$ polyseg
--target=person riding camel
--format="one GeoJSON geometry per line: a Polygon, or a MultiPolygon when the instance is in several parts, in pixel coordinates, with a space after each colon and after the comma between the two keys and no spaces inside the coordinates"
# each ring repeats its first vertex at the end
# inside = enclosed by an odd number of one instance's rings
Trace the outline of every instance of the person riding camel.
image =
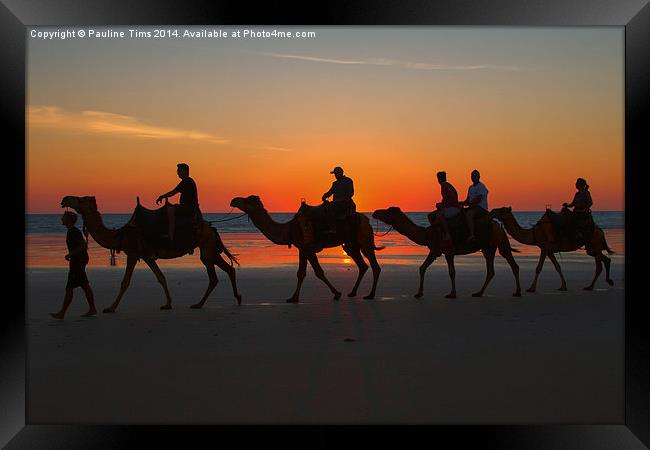
{"type": "Polygon", "coordinates": [[[175,239],[175,225],[176,215],[180,218],[191,220],[196,228],[202,217],[199,207],[197,188],[195,181],[189,175],[189,165],[180,162],[177,166],[177,175],[181,180],[177,186],[172,190],[159,196],[155,204],[159,204],[165,199],[180,193],[179,204],[173,206],[167,209],[169,222],[168,235],[170,242],[174,243],[175,239]]]}
{"type": "Polygon", "coordinates": [[[567,227],[570,232],[575,232],[575,236],[578,241],[590,242],[594,224],[590,209],[593,203],[586,180],[582,178],[577,178],[575,185],[577,190],[571,203],[563,203],[564,209],[573,208],[573,212],[567,215],[567,227]]]}
{"type": "Polygon", "coordinates": [[[429,222],[433,225],[437,225],[442,229],[441,250],[450,250],[453,245],[447,222],[447,220],[454,218],[461,212],[459,205],[457,192],[453,185],[447,181],[446,172],[442,171],[437,173],[437,180],[441,187],[441,191],[442,201],[436,204],[436,210],[428,215],[429,222]]]}
{"type": "Polygon", "coordinates": [[[333,196],[333,201],[326,203],[326,214],[329,233],[336,233],[336,223],[337,219],[353,214],[356,210],[352,199],[354,192],[353,181],[349,177],[345,176],[342,168],[337,166],[330,173],[335,175],[336,180],[332,184],[331,188],[321,196],[324,203],[330,196],[333,196]]]}
{"type": "Polygon", "coordinates": [[[468,189],[467,198],[460,204],[468,207],[465,211],[465,216],[467,224],[469,230],[468,241],[475,241],[475,222],[478,218],[483,217],[489,214],[487,199],[488,195],[488,191],[484,184],[480,180],[480,172],[476,169],[471,172],[472,183],[468,189]]]}

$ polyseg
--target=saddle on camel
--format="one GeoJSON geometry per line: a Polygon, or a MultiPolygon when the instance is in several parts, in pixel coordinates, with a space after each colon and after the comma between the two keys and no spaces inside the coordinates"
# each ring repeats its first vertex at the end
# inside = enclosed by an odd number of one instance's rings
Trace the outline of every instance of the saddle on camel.
{"type": "MultiPolygon", "coordinates": [[[[468,219],[465,214],[466,209],[461,209],[456,215],[450,218],[446,218],[438,211],[430,212],[427,217],[429,222],[432,227],[443,228],[440,223],[444,219],[449,238],[447,242],[441,241],[441,252],[447,250],[458,249],[469,245],[468,239],[470,235],[468,223],[468,219]]],[[[490,237],[491,229],[491,221],[489,217],[489,212],[474,214],[472,218],[474,225],[474,242],[483,242],[490,237]]]]}
{"type": "Polygon", "coordinates": [[[564,242],[572,244],[579,248],[590,243],[595,230],[595,223],[590,212],[574,212],[565,207],[559,213],[547,208],[545,213],[539,220],[537,224],[544,229],[546,235],[551,243],[559,245],[564,242]]]}
{"type": "MultiPolygon", "coordinates": [[[[141,205],[138,196],[136,208],[126,226],[138,229],[143,247],[143,252],[157,256],[157,249],[168,249],[172,251],[193,254],[194,250],[198,245],[199,226],[202,220],[201,216],[195,215],[189,216],[180,212],[178,206],[170,203],[165,198],[165,204],[160,208],[151,210],[141,205]],[[172,236],[170,236],[169,217],[172,213],[175,217],[175,225],[172,236]]],[[[220,237],[215,228],[211,226],[217,239],[218,251],[222,252],[223,246],[220,237]]]]}
{"type": "Polygon", "coordinates": [[[300,207],[294,216],[299,224],[304,237],[305,244],[319,249],[333,245],[336,240],[346,236],[354,236],[360,223],[359,217],[356,213],[356,206],[351,199],[347,202],[332,202],[324,201],[321,205],[315,206],[309,205],[303,200],[300,207]]]}

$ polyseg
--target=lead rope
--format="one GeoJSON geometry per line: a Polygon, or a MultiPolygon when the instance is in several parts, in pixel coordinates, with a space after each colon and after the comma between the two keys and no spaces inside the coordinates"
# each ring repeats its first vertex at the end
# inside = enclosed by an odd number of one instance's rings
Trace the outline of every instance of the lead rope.
{"type": "MultiPolygon", "coordinates": [[[[374,236],[378,237],[382,237],[385,236],[390,233],[393,229],[393,225],[390,225],[389,230],[382,234],[378,234],[373,228],[373,232],[374,236]]],[[[375,228],[378,228],[378,224],[379,222],[376,218],[375,220],[375,228]]]]}
{"type": "Polygon", "coordinates": [[[224,222],[237,219],[247,215],[246,213],[243,213],[235,217],[228,217],[232,212],[235,208],[233,206],[230,211],[226,214],[226,218],[214,220],[212,221],[206,221],[211,224],[213,223],[217,223],[224,222]]]}

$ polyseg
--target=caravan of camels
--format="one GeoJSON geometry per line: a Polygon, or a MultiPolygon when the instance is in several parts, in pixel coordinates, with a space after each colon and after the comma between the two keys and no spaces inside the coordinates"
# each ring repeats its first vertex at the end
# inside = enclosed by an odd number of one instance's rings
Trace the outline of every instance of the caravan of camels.
{"type": "MultiPolygon", "coordinates": [[[[445,172],[438,173],[442,199],[428,217],[429,225],[425,227],[416,224],[400,208],[395,206],[374,211],[372,216],[416,244],[428,248],[428,253],[419,268],[419,284],[414,297],[420,299],[424,294],[424,282],[427,269],[438,257],[445,256],[452,287],[446,298],[457,298],[454,256],[482,252],[486,266],[486,275],[483,286],[471,296],[482,297],[494,276],[494,261],[497,250],[511,268],[515,282],[514,296],[521,296],[519,267],[514,258],[508,235],[521,244],[535,246],[541,251],[533,282],[527,291],[535,292],[538,278],[546,258],[551,260],[561,280],[560,291],[567,290],[567,283],[554,253],[571,252],[584,247],[587,254],[595,259],[596,268],[593,280],[585,289],[591,290],[605,266],[607,284],[613,285],[610,275],[611,260],[602,252],[613,253],[606,242],[604,233],[592,220],[590,210],[592,202],[585,179],[577,179],[575,199],[559,213],[547,210],[532,228],[522,228],[509,207],[487,210],[487,189],[480,180],[480,172],[474,170],[466,201],[459,201],[455,188],[447,181],[445,172]]],[[[117,229],[110,229],[104,225],[94,197],[65,196],[60,205],[75,211],[83,218],[83,228],[98,244],[114,253],[123,251],[126,256],[126,269],[116,300],[103,312],[112,313],[116,311],[130,283],[135,266],[142,259],[152,271],[163,289],[166,301],[160,309],[172,309],[172,301],[165,277],[155,260],[179,258],[197,249],[208,276],[208,285],[203,296],[192,308],[201,308],[217,284],[216,266],[228,275],[236,303],[241,305],[242,297],[238,291],[235,266],[239,261],[226,247],[215,227],[203,218],[199,209],[196,185],[190,177],[188,164],[178,164],[177,173],[181,181],[174,189],[158,197],[157,203],[165,202],[161,208],[154,210],[144,208],[139,201],[128,223],[117,229]],[[180,193],[180,202],[174,206],[167,199],[180,193]]],[[[334,300],[339,300],[342,294],[327,278],[317,256],[324,248],[341,247],[358,268],[357,278],[347,297],[355,297],[369,265],[372,271],[372,287],[364,299],[371,299],[375,297],[381,269],[375,253],[385,248],[375,244],[375,233],[367,215],[357,212],[352,198],[354,191],[352,180],[343,174],[343,169],[337,166],[332,172],[336,179],[322,198],[323,204],[309,207],[304,201],[292,219],[284,223],[275,222],[257,195],[233,198],[230,205],[243,213],[229,220],[246,216],[272,244],[298,248],[297,285],[287,302],[298,304],[308,262],[316,275],[330,290],[334,300]]],[[[53,317],[62,318],[72,297],[72,288],[83,287],[93,314],[92,292],[85,276],[85,265],[88,261],[85,244],[70,244],[76,214],[67,212],[74,219],[63,222],[68,228],[68,243],[70,270],[64,308],[53,317]]]]}

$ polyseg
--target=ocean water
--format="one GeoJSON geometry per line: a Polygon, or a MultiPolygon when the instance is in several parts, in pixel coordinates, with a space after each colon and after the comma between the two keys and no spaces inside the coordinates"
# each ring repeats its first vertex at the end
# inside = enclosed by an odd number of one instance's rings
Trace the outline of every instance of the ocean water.
{"type": "MultiPolygon", "coordinates": [[[[231,252],[238,255],[242,267],[263,267],[296,266],[297,248],[271,244],[245,217],[216,224],[224,242],[231,252]]],[[[32,214],[26,216],[26,264],[27,268],[48,267],[64,267],[68,264],[63,258],[67,252],[65,242],[65,228],[60,224],[60,214],[32,214]]],[[[383,223],[370,217],[371,223],[377,234],[376,244],[386,248],[376,253],[380,264],[419,265],[429,251],[426,247],[416,245],[395,231],[384,234],[389,228],[383,223]]],[[[611,257],[620,261],[624,253],[624,212],[595,212],[594,218],[604,231],[609,245],[617,253],[611,257]]],[[[355,265],[340,247],[323,250],[318,256],[322,264],[350,267],[355,265]]],[[[109,251],[101,247],[90,237],[89,242],[90,267],[109,267],[109,251]]],[[[202,267],[198,250],[194,254],[171,260],[159,260],[160,267],[202,267]]],[[[104,214],[103,219],[107,227],[116,228],[122,226],[129,220],[131,214],[104,214]]],[[[527,257],[536,260],[540,252],[537,247],[518,244],[511,238],[511,245],[520,251],[515,258],[527,257]]],[[[543,212],[516,212],[519,223],[526,227],[533,225],[541,216],[543,212]]],[[[593,265],[592,260],[581,251],[561,255],[562,260],[584,260],[593,265]]],[[[473,255],[460,257],[457,264],[483,264],[480,252],[473,255]]],[[[428,225],[425,211],[406,213],[416,223],[423,226],[428,225]]],[[[238,212],[234,212],[229,215],[221,213],[204,213],[206,220],[216,220],[238,216],[238,212]]],[[[274,220],[281,222],[289,221],[294,213],[272,213],[274,220]]],[[[125,266],[125,254],[116,254],[117,268],[125,266]]],[[[497,264],[501,263],[501,258],[497,258],[497,264]]]]}
{"type": "MultiPolygon", "coordinates": [[[[26,214],[26,235],[65,234],[66,228],[60,223],[61,214],[26,214]]],[[[213,224],[220,233],[259,233],[254,225],[245,216],[241,218],[213,224]]],[[[599,211],[592,214],[596,223],[603,229],[624,229],[624,212],[620,211],[606,212],[599,211]]],[[[105,225],[110,228],[118,228],[127,223],[131,216],[130,214],[103,214],[102,217],[105,225]]],[[[514,212],[515,217],[523,227],[529,227],[535,224],[544,213],[540,211],[533,212],[514,212]]],[[[223,213],[203,213],[204,218],[209,221],[233,218],[241,213],[237,210],[229,214],[223,213]]],[[[428,226],[427,212],[408,212],[407,214],[412,221],[421,226],[428,226]]],[[[363,213],[368,216],[373,227],[377,232],[388,231],[387,225],[371,217],[371,213],[363,213]]],[[[272,218],[278,222],[289,222],[295,213],[271,213],[272,218]]]]}

